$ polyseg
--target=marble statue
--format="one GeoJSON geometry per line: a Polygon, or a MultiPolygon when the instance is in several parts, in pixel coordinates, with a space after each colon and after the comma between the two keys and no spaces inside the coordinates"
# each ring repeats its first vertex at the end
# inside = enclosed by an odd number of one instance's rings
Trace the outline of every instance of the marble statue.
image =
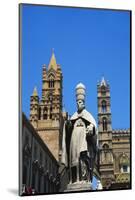
{"type": "Polygon", "coordinates": [[[80,184],[84,183],[88,183],[92,182],[94,163],[97,150],[97,126],[95,120],[91,114],[85,109],[85,86],[81,83],[79,83],[76,87],[76,96],[77,108],[77,112],[74,113],[71,118],[67,120],[64,124],[63,132],[62,147],[62,162],[69,170],[69,184],[80,183],[80,184]]]}

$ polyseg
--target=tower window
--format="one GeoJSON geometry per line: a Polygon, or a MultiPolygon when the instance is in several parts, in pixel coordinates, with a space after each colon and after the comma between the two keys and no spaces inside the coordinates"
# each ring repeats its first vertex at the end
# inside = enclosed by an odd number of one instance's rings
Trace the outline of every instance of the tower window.
{"type": "Polygon", "coordinates": [[[43,119],[47,119],[47,110],[48,112],[47,107],[45,107],[44,110],[43,115],[43,119]]]}
{"type": "Polygon", "coordinates": [[[107,129],[107,120],[105,116],[102,120],[103,127],[103,131],[106,131],[107,129]]]}
{"type": "Polygon", "coordinates": [[[52,87],[54,87],[54,80],[52,80],[52,87]]]}
{"type": "Polygon", "coordinates": [[[104,99],[102,102],[102,112],[105,113],[107,111],[106,102],[104,99]]]}
{"type": "Polygon", "coordinates": [[[49,82],[49,88],[54,88],[54,79],[50,79],[49,82]]]}
{"type": "Polygon", "coordinates": [[[123,165],[123,172],[127,172],[128,170],[126,169],[128,169],[127,165],[123,165]]]}
{"type": "Polygon", "coordinates": [[[102,95],[105,96],[106,94],[106,87],[103,85],[102,84],[101,91],[102,95]]]}
{"type": "Polygon", "coordinates": [[[123,154],[120,158],[120,162],[119,160],[120,164],[120,169],[121,173],[125,173],[129,172],[129,160],[128,156],[124,153],[123,154]]]}
{"type": "Polygon", "coordinates": [[[106,96],[106,91],[103,90],[102,92],[102,96],[106,96]]]}
{"type": "Polygon", "coordinates": [[[104,152],[105,160],[107,160],[108,156],[107,157],[108,153],[107,155],[109,148],[108,144],[104,144],[103,147],[104,152]]]}
{"type": "Polygon", "coordinates": [[[44,114],[43,117],[43,119],[47,119],[47,114],[44,114]]]}
{"type": "Polygon", "coordinates": [[[109,146],[108,144],[104,144],[103,147],[103,148],[106,152],[107,150],[108,152],[109,146]]]}

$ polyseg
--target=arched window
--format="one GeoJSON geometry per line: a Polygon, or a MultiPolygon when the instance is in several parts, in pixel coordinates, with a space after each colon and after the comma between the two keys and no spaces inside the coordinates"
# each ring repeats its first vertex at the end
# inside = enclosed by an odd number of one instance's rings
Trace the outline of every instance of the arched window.
{"type": "Polygon", "coordinates": [[[123,168],[122,172],[124,173],[128,172],[128,166],[127,165],[123,165],[122,168],[123,168]]]}
{"type": "Polygon", "coordinates": [[[103,152],[102,155],[102,162],[107,163],[113,163],[114,162],[113,159],[113,155],[109,146],[109,144],[105,143],[104,143],[102,147],[103,152]]]}
{"type": "Polygon", "coordinates": [[[47,107],[44,107],[43,115],[43,119],[47,119],[47,111],[48,111],[47,107]]]}
{"type": "Polygon", "coordinates": [[[102,84],[101,91],[102,96],[106,96],[106,87],[107,86],[103,85],[102,84]]]}
{"type": "Polygon", "coordinates": [[[55,83],[54,79],[55,81],[55,75],[51,73],[48,77],[49,82],[48,83],[49,88],[54,88],[55,83]]]}
{"type": "Polygon", "coordinates": [[[106,151],[108,151],[109,147],[109,145],[105,143],[103,146],[103,149],[106,151]]]}
{"type": "Polygon", "coordinates": [[[106,102],[104,99],[102,102],[102,112],[105,113],[107,111],[106,102]]]}
{"type": "Polygon", "coordinates": [[[120,157],[119,163],[120,165],[120,169],[121,173],[129,173],[129,168],[130,162],[128,157],[124,152],[120,157]]]}
{"type": "Polygon", "coordinates": [[[109,160],[109,145],[105,143],[102,148],[103,148],[104,154],[104,159],[103,157],[104,161],[104,162],[108,162],[109,160]]]}
{"type": "Polygon", "coordinates": [[[102,121],[103,127],[103,131],[106,131],[107,129],[107,118],[105,117],[103,117],[102,121]]]}
{"type": "Polygon", "coordinates": [[[54,80],[52,80],[52,88],[54,88],[54,80]]]}
{"type": "Polygon", "coordinates": [[[49,88],[54,88],[54,79],[50,79],[49,82],[49,88]]]}

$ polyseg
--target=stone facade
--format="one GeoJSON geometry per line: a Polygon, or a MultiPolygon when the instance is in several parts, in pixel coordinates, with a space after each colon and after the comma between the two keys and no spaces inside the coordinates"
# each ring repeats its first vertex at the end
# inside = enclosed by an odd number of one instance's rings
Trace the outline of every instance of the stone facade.
{"type": "Polygon", "coordinates": [[[129,129],[125,130],[119,129],[121,130],[113,130],[112,128],[111,111],[111,102],[110,87],[108,83],[106,82],[104,78],[103,78],[101,82],[97,85],[98,99],[98,115],[99,147],[99,170],[104,190],[105,189],[113,188],[114,189],[126,188],[130,188],[130,131],[129,129]]]}
{"type": "Polygon", "coordinates": [[[59,178],[59,164],[48,148],[44,143],[28,120],[24,114],[22,116],[22,154],[21,161],[22,167],[22,171],[20,174],[20,195],[40,194],[57,193],[59,190],[60,183],[59,178]]]}

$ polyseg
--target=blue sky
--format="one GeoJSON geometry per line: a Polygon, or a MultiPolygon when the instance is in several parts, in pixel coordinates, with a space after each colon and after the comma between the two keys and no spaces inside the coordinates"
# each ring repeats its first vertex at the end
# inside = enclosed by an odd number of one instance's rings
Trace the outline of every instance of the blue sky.
{"type": "Polygon", "coordinates": [[[75,94],[75,88],[78,83],[81,82],[86,86],[86,107],[88,111],[90,111],[97,121],[97,82],[103,76],[109,81],[111,92],[111,94],[112,128],[130,128],[130,13],[127,11],[116,11],[108,10],[86,9],[67,8],[40,6],[23,5],[22,12],[22,109],[29,118],[30,100],[30,96],[32,93],[35,85],[41,98],[42,82],[42,64],[48,64],[52,53],[52,48],[54,48],[57,63],[60,64],[63,74],[63,103],[67,112],[71,115],[76,111],[75,94]]]}

